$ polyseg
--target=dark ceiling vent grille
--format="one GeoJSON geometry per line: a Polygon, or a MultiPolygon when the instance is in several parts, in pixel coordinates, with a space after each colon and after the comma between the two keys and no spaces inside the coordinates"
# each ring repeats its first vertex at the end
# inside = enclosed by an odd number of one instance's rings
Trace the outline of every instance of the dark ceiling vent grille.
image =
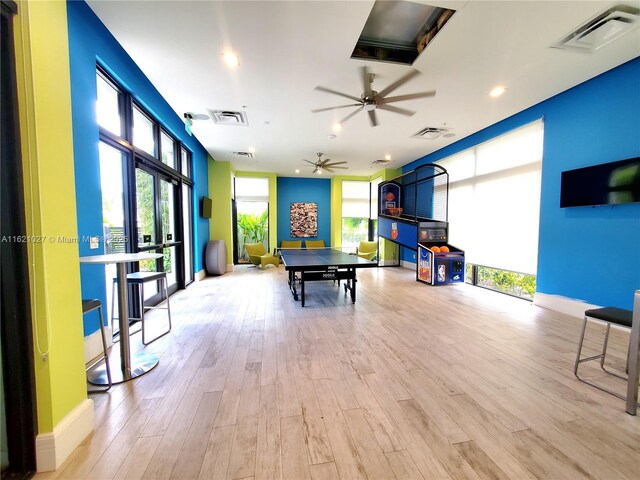
{"type": "Polygon", "coordinates": [[[246,112],[242,111],[220,110],[210,110],[211,117],[214,123],[223,125],[242,126],[248,126],[248,121],[247,117],[246,112]]]}
{"type": "Polygon", "coordinates": [[[377,159],[370,163],[373,165],[387,165],[393,162],[391,161],[393,160],[381,159],[377,159]]]}

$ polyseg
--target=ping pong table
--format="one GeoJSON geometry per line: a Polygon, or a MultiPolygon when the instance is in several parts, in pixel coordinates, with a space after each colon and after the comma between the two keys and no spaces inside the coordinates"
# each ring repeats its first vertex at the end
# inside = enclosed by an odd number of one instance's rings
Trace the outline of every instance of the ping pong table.
{"type": "Polygon", "coordinates": [[[289,272],[289,286],[295,300],[300,300],[303,308],[305,304],[305,282],[311,281],[342,280],[347,281],[344,285],[345,293],[350,292],[352,303],[356,302],[356,269],[376,267],[377,262],[361,258],[356,255],[350,254],[331,248],[319,248],[317,249],[280,249],[280,254],[284,264],[285,270],[289,272]],[[295,284],[298,277],[300,282],[300,293],[299,295],[295,284]]]}

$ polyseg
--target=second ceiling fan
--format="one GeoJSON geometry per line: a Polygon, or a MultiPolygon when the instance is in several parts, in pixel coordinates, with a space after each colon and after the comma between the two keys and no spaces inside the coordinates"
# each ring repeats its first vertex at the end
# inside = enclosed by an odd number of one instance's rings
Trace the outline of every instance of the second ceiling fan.
{"type": "Polygon", "coordinates": [[[332,160],[328,158],[323,159],[321,158],[323,154],[322,152],[317,153],[318,159],[316,162],[314,162],[304,159],[302,160],[314,166],[315,168],[313,173],[321,174],[323,170],[328,172],[333,173],[333,169],[348,169],[348,167],[338,166],[347,163],[346,161],[342,161],[329,163],[332,160]]]}
{"type": "Polygon", "coordinates": [[[369,72],[366,66],[360,67],[362,83],[364,90],[359,98],[345,93],[339,92],[319,85],[315,89],[347,98],[357,103],[355,103],[312,110],[315,113],[343,108],[354,107],[359,107],[344,118],[338,124],[342,124],[362,110],[367,111],[371,126],[377,126],[376,109],[387,111],[400,114],[407,116],[412,116],[416,112],[401,108],[388,104],[396,102],[421,98],[435,96],[436,92],[432,91],[421,92],[390,97],[388,95],[411,79],[420,74],[418,70],[412,70],[379,92],[372,90],[372,84],[376,75],[369,72]]]}

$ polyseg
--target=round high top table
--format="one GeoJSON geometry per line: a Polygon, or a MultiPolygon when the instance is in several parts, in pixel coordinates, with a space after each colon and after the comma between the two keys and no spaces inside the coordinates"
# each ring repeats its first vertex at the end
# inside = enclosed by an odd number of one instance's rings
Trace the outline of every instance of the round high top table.
{"type": "MultiPolygon", "coordinates": [[[[88,256],[80,257],[80,263],[87,264],[116,264],[117,268],[118,301],[119,307],[120,349],[121,369],[112,369],[112,383],[122,383],[140,376],[154,368],[158,362],[158,356],[146,353],[138,353],[132,356],[130,350],[129,325],[128,296],[126,264],[147,260],[161,258],[161,253],[128,253],[88,256]]],[[[102,367],[95,370],[89,374],[89,381],[96,385],[108,385],[106,369],[102,367]]]]}

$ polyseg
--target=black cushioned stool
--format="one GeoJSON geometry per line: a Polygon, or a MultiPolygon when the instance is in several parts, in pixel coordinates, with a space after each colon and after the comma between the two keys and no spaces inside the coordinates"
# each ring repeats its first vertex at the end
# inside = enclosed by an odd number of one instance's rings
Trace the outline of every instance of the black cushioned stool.
{"type": "MultiPolygon", "coordinates": [[[[581,334],[574,369],[575,376],[581,381],[624,400],[625,396],[609,390],[592,382],[579,378],[578,371],[579,364],[589,361],[600,359],[600,367],[606,373],[627,381],[627,377],[605,369],[605,360],[610,328],[612,324],[631,329],[632,323],[632,311],[613,307],[605,307],[585,311],[581,334]],[[606,323],[606,328],[603,346],[602,353],[597,355],[581,358],[581,354],[588,320],[589,318],[601,321],[606,323]]],[[[628,354],[627,356],[627,368],[628,366],[628,354]]]]}
{"type": "Polygon", "coordinates": [[[97,359],[86,368],[86,372],[97,365],[100,361],[104,360],[107,376],[108,383],[106,388],[102,389],[92,389],[88,390],[90,393],[105,392],[111,388],[112,384],[110,365],[107,350],[106,336],[104,330],[104,321],[101,302],[97,299],[82,299],[82,307],[83,315],[97,309],[99,314],[100,329],[103,348],[103,355],[97,359]]]}
{"type": "MultiPolygon", "coordinates": [[[[168,284],[166,272],[135,272],[127,275],[127,284],[138,285],[139,300],[139,305],[141,317],[130,317],[130,320],[141,320],[142,344],[146,345],[162,337],[170,332],[172,327],[170,308],[168,289],[168,284]],[[145,329],[145,310],[162,309],[167,310],[168,314],[168,321],[169,325],[167,330],[149,341],[146,340],[145,329]],[[166,300],[166,307],[148,306],[144,305],[144,283],[159,280],[162,282],[164,287],[164,292],[166,300]]],[[[112,299],[113,297],[113,290],[116,282],[114,278],[114,283],[112,289],[112,299]]],[[[114,319],[113,314],[113,307],[111,320],[112,324],[114,319]]]]}

